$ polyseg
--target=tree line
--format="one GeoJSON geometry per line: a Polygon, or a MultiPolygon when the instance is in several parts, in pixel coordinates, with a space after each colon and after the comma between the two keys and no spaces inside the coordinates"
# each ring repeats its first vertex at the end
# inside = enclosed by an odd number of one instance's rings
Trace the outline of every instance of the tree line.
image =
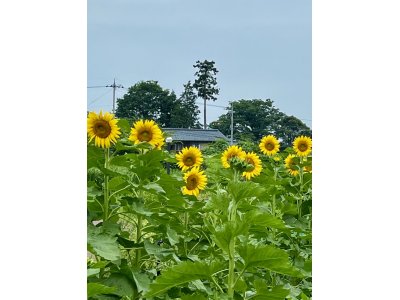
{"type": "MultiPolygon", "coordinates": [[[[196,78],[194,82],[189,81],[183,85],[183,92],[177,97],[174,91],[162,88],[157,81],[141,81],[130,87],[125,95],[117,100],[116,117],[129,119],[133,121],[140,119],[153,119],[163,128],[206,128],[206,110],[204,110],[204,125],[200,124],[199,119],[200,110],[196,102],[197,98],[202,98],[206,109],[206,101],[215,101],[219,91],[217,87],[216,75],[218,71],[214,65],[214,61],[206,61],[202,62],[198,61],[193,67],[198,69],[195,74],[196,78]]],[[[301,135],[311,136],[311,129],[295,116],[288,116],[273,105],[273,101],[269,99],[241,99],[229,102],[233,105],[234,117],[233,131],[235,141],[245,141],[258,142],[264,135],[273,134],[281,140],[283,148],[289,146],[295,137],[301,135]]],[[[216,121],[209,123],[209,128],[218,129],[226,136],[230,136],[231,128],[231,108],[227,107],[227,113],[222,115],[216,121]]]]}

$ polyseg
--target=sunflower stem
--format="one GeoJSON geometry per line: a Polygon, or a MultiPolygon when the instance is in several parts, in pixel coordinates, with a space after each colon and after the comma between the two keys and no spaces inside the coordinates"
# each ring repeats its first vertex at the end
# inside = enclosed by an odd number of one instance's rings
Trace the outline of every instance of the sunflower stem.
{"type": "MultiPolygon", "coordinates": [[[[188,229],[188,213],[186,210],[184,213],[184,222],[185,230],[187,233],[188,229]]],[[[186,258],[188,254],[187,247],[187,242],[188,241],[184,240],[184,248],[186,258]]]]}
{"type": "Polygon", "coordinates": [[[303,195],[303,157],[300,157],[300,169],[299,173],[300,177],[300,197],[298,211],[299,219],[301,218],[302,214],[301,205],[302,207],[303,195]]]}
{"type": "MultiPolygon", "coordinates": [[[[105,175],[104,186],[104,203],[103,214],[104,212],[103,218],[103,222],[104,222],[108,219],[109,209],[109,184],[108,186],[109,180],[109,176],[107,175],[105,175]]],[[[104,152],[105,154],[105,159],[104,168],[106,169],[108,168],[109,160],[109,148],[106,148],[104,152]]]]}
{"type": "MultiPolygon", "coordinates": [[[[276,207],[276,196],[274,192],[272,199],[273,200],[272,207],[272,213],[275,217],[276,207]]],[[[274,167],[274,181],[276,184],[278,169],[277,167],[274,167]]]]}
{"type": "MultiPolygon", "coordinates": [[[[136,237],[136,243],[139,244],[142,234],[142,216],[140,215],[138,215],[136,237]]],[[[141,249],[136,249],[136,255],[135,260],[136,262],[136,266],[139,266],[139,263],[141,255],[141,249]]]]}
{"type": "MultiPolygon", "coordinates": [[[[229,251],[228,256],[229,260],[228,283],[228,299],[233,299],[234,293],[234,288],[236,280],[235,279],[235,248],[236,236],[235,236],[230,240],[229,247],[229,251]]],[[[236,213],[237,205],[235,202],[229,215],[228,213],[228,221],[233,222],[237,221],[236,220],[236,213]]]]}

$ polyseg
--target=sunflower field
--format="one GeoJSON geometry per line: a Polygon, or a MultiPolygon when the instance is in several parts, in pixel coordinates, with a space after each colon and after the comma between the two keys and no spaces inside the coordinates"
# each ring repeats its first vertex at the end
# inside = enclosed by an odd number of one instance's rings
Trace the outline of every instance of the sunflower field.
{"type": "Polygon", "coordinates": [[[259,142],[258,151],[247,152],[237,145],[228,146],[224,151],[206,155],[200,149],[193,147],[184,148],[177,153],[167,150],[166,136],[153,120],[139,120],[132,125],[122,119],[116,120],[112,114],[90,112],[87,121],[88,144],[87,149],[87,298],[91,300],[178,299],[252,299],[256,300],[312,299],[311,263],[312,259],[312,209],[312,158],[311,154],[312,142],[310,137],[300,136],[293,140],[293,146],[281,152],[279,142],[273,135],[264,136],[259,142]]]}

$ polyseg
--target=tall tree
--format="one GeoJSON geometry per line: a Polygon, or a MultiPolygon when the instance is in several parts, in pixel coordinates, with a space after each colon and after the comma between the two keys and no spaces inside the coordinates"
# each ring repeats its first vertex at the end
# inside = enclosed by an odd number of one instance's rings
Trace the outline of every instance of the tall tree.
{"type": "Polygon", "coordinates": [[[216,79],[216,75],[218,71],[214,65],[216,63],[213,61],[208,61],[206,60],[202,62],[198,61],[192,66],[198,69],[195,73],[196,79],[194,82],[193,86],[197,91],[197,95],[204,100],[204,129],[207,129],[206,112],[206,101],[211,100],[215,101],[217,99],[216,97],[219,93],[219,88],[216,87],[217,83],[216,79]]]}
{"type": "Polygon", "coordinates": [[[157,81],[141,81],[129,88],[127,93],[121,98],[117,99],[117,103],[116,116],[119,118],[126,118],[134,120],[141,119],[151,119],[157,122],[161,127],[171,127],[172,113],[177,101],[175,93],[161,87],[157,81]]]}
{"type": "Polygon", "coordinates": [[[180,96],[177,100],[174,108],[172,114],[171,127],[180,128],[201,128],[198,118],[200,112],[198,107],[196,103],[197,96],[190,81],[184,85],[184,90],[180,96]]]}
{"type": "MultiPolygon", "coordinates": [[[[242,140],[247,140],[257,142],[265,135],[272,134],[282,141],[282,148],[290,146],[295,136],[302,134],[311,136],[311,130],[302,122],[298,119],[292,116],[288,116],[275,107],[272,100],[268,99],[265,100],[257,99],[248,100],[242,99],[237,101],[233,101],[234,118],[233,119],[234,137],[237,141],[242,140]]],[[[229,112],[220,116],[217,121],[210,123],[210,127],[218,129],[225,135],[230,135],[231,121],[231,113],[229,112]]],[[[231,110],[230,107],[226,109],[231,110]]]]}

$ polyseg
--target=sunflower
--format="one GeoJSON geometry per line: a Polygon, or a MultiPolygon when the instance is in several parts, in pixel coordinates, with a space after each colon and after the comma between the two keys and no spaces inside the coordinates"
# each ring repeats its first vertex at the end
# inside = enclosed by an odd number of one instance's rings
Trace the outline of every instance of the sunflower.
{"type": "Polygon", "coordinates": [[[245,158],[244,159],[247,164],[249,164],[250,168],[243,172],[242,175],[248,180],[249,180],[253,177],[260,175],[262,169],[262,165],[261,161],[258,156],[254,152],[250,152],[245,154],[245,158]]]}
{"type": "MultiPolygon", "coordinates": [[[[312,162],[311,164],[305,165],[303,169],[304,169],[305,173],[306,172],[312,173],[312,162]]],[[[306,162],[307,162],[307,157],[305,157],[303,161],[306,162]]]]}
{"type": "Polygon", "coordinates": [[[221,159],[222,163],[224,168],[229,168],[230,166],[230,159],[236,157],[243,160],[246,154],[242,149],[241,147],[235,146],[229,146],[223,153],[221,159]]]}
{"type": "Polygon", "coordinates": [[[280,145],[279,141],[272,135],[268,135],[263,137],[260,142],[259,147],[262,153],[266,154],[264,155],[272,156],[276,154],[279,151],[280,145]]]}
{"type": "Polygon", "coordinates": [[[199,167],[203,161],[202,154],[200,150],[197,148],[192,146],[188,148],[187,147],[183,148],[181,152],[175,155],[178,162],[178,166],[184,171],[192,167],[199,167]]]}
{"type": "Polygon", "coordinates": [[[161,148],[164,143],[162,131],[158,126],[153,120],[140,120],[135,123],[131,129],[131,133],[128,139],[136,144],[143,142],[147,142],[157,148],[161,148]]]}
{"type": "Polygon", "coordinates": [[[184,174],[184,179],[186,184],[182,189],[182,193],[186,195],[193,195],[197,197],[199,195],[200,191],[205,189],[207,182],[207,178],[204,174],[204,171],[200,171],[198,166],[196,166],[184,174]]]}
{"type": "Polygon", "coordinates": [[[107,112],[103,115],[102,111],[98,115],[94,112],[90,112],[87,119],[87,132],[90,138],[89,143],[94,137],[95,141],[95,145],[99,147],[105,148],[109,148],[111,146],[111,142],[116,144],[116,139],[120,137],[121,134],[120,129],[117,125],[117,119],[114,119],[114,115],[107,112]]]}
{"type": "Polygon", "coordinates": [[[277,155],[275,155],[274,157],[273,155],[273,160],[276,162],[278,162],[282,159],[277,155]]]}
{"type": "Polygon", "coordinates": [[[293,160],[296,156],[292,154],[290,154],[286,157],[285,162],[285,166],[290,174],[294,176],[298,175],[299,173],[299,171],[295,164],[295,162],[293,160]]]}
{"type": "Polygon", "coordinates": [[[310,137],[302,136],[298,136],[293,142],[293,147],[295,151],[298,156],[309,156],[307,155],[311,153],[312,144],[312,141],[310,137]]]}
{"type": "Polygon", "coordinates": [[[304,171],[307,172],[312,173],[312,166],[310,165],[308,166],[304,166],[304,171]]]}

